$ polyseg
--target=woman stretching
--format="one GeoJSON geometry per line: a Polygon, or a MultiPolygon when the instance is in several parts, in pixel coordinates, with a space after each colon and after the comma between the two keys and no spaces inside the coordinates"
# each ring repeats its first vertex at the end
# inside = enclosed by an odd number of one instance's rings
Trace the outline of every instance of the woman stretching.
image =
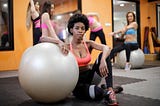
{"type": "Polygon", "coordinates": [[[33,25],[33,45],[37,45],[35,44],[39,43],[39,40],[41,36],[41,32],[40,21],[40,13],[39,9],[40,5],[39,7],[39,2],[38,1],[34,3],[34,2],[35,1],[31,0],[30,1],[27,12],[27,27],[29,30],[30,26],[31,23],[30,22],[32,19],[33,25]]]}
{"type": "Polygon", "coordinates": [[[97,13],[88,13],[85,15],[87,15],[89,22],[90,32],[91,30],[90,35],[90,40],[91,40],[95,41],[96,37],[99,37],[101,42],[101,43],[106,45],[106,41],[104,31],[103,33],[103,29],[99,21],[99,17],[97,13]]]}
{"type": "Polygon", "coordinates": [[[125,40],[123,44],[113,48],[111,51],[110,57],[111,59],[119,52],[123,50],[127,51],[126,52],[126,62],[125,69],[126,71],[130,70],[131,66],[130,61],[130,57],[131,51],[135,50],[139,48],[139,45],[138,45],[136,37],[137,37],[136,34],[138,26],[136,22],[135,21],[135,15],[133,12],[129,12],[126,14],[127,24],[123,29],[122,29],[116,32],[113,32],[108,35],[112,35],[113,36],[120,33],[125,36],[124,37],[125,40]]]}

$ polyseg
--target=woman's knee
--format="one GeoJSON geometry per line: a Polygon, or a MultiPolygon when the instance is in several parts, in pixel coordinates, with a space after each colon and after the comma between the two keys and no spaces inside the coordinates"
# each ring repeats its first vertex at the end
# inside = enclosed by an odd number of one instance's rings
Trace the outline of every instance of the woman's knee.
{"type": "Polygon", "coordinates": [[[86,85],[84,84],[76,88],[75,89],[73,92],[74,96],[80,99],[87,100],[101,100],[103,97],[104,92],[103,89],[95,85],[86,85]]]}

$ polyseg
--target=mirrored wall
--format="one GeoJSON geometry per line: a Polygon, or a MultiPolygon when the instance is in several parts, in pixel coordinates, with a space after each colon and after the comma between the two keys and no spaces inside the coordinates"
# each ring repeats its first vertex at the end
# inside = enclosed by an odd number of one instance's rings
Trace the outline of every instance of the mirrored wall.
{"type": "MultiPolygon", "coordinates": [[[[0,0],[0,51],[13,50],[14,50],[14,42],[13,22],[13,0],[0,0]]],[[[72,14],[76,11],[81,9],[81,0],[51,0],[55,5],[55,14],[54,19],[60,24],[63,29],[62,34],[63,35],[62,39],[65,39],[66,37],[66,25],[68,20],[71,15],[72,14]]],[[[42,4],[47,0],[34,0],[35,2],[38,1],[42,7],[42,4]]]]}
{"type": "MultiPolygon", "coordinates": [[[[54,4],[55,8],[53,18],[52,16],[52,20],[55,24],[56,22],[56,28],[54,28],[58,37],[63,41],[65,42],[69,42],[69,34],[67,30],[67,24],[70,17],[75,13],[80,10],[81,10],[81,0],[51,0],[54,4]]],[[[38,1],[40,5],[40,11],[41,9],[41,8],[46,0],[34,0],[34,2],[37,2],[38,1]]]]}
{"type": "Polygon", "coordinates": [[[12,3],[13,5],[12,0],[0,0],[0,50],[12,50],[14,49],[13,40],[13,20],[12,15],[13,11],[12,6],[13,8],[12,3]]]}
{"type": "MultiPolygon", "coordinates": [[[[138,24],[140,23],[139,20],[140,20],[139,17],[140,16],[139,13],[139,2],[128,0],[113,0],[113,31],[117,31],[121,29],[126,25],[127,25],[127,23],[126,16],[127,12],[131,11],[135,13],[136,17],[136,20],[138,24]]],[[[115,46],[123,42],[125,40],[123,39],[118,38],[118,34],[117,36],[113,37],[113,46],[115,46]]],[[[139,32],[140,26],[139,24],[139,29],[137,31],[137,40],[139,43],[140,45],[140,34],[139,32]]]]}

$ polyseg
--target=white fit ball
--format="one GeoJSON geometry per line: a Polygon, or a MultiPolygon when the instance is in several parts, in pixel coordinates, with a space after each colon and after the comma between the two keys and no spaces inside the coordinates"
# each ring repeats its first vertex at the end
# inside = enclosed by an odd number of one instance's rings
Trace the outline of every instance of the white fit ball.
{"type": "MultiPolygon", "coordinates": [[[[144,63],[145,57],[143,51],[140,49],[136,49],[138,50],[131,51],[130,59],[131,67],[132,68],[141,68],[144,63]]],[[[121,50],[121,52],[117,54],[116,60],[116,64],[121,68],[124,68],[126,63],[126,53],[124,49],[122,52],[121,50]]]]}
{"type": "Polygon", "coordinates": [[[72,92],[76,85],[78,80],[79,73],[79,69],[76,61],[72,53],[71,52],[66,56],[62,54],[58,46],[54,44],[50,43],[41,43],[27,49],[22,56],[19,68],[19,81],[21,86],[28,95],[34,100],[38,102],[47,103],[56,102],[64,99],[72,92]]]}

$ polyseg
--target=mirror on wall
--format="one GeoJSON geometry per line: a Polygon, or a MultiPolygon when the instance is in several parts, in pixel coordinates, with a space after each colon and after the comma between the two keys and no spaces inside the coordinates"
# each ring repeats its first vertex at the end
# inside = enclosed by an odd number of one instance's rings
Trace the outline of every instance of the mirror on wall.
{"type": "MultiPolygon", "coordinates": [[[[138,7],[137,2],[135,2],[132,0],[133,1],[129,0],[113,0],[113,31],[117,31],[121,29],[127,24],[126,17],[127,12],[130,11],[134,12],[136,15],[136,19],[137,23],[139,23],[138,12],[137,12],[138,10],[137,5],[138,7]]],[[[124,41],[123,37],[122,39],[118,38],[119,35],[118,35],[114,37],[113,40],[113,46],[119,45],[120,44],[124,42],[124,41]]],[[[139,35],[139,36],[137,36],[137,41],[140,42],[140,41],[139,37],[140,37],[139,31],[139,28],[137,32],[138,33],[137,35],[139,35]]]]}
{"type": "Polygon", "coordinates": [[[70,40],[71,37],[69,33],[68,32],[67,26],[69,18],[74,14],[80,11],[78,10],[73,10],[75,11],[71,11],[64,13],[55,15],[53,18],[53,20],[57,23],[59,27],[55,28],[58,29],[55,31],[59,32],[58,35],[59,38],[63,41],[67,43],[69,43],[71,39],[70,40]]]}
{"type": "Polygon", "coordinates": [[[0,48],[1,52],[3,50],[12,50],[14,49],[13,42],[13,26],[12,21],[13,23],[12,19],[12,15],[13,11],[12,6],[13,2],[12,4],[12,0],[0,0],[0,48]]]}
{"type": "MultiPolygon", "coordinates": [[[[16,42],[13,38],[14,34],[13,29],[13,0],[0,0],[0,51],[13,50],[14,50],[14,42],[16,42]]],[[[54,2],[55,6],[55,17],[60,16],[60,14],[62,18],[61,19],[57,18],[55,19],[63,26],[61,27],[65,27],[67,23],[66,23],[70,16],[70,14],[75,12],[76,11],[81,9],[81,0],[50,0],[54,2]]],[[[43,4],[45,0],[35,0],[33,1],[37,1],[41,4],[43,4]]]]}
{"type": "MultiPolygon", "coordinates": [[[[52,22],[56,25],[55,26],[54,28],[57,35],[61,40],[65,42],[67,38],[67,41],[69,36],[67,29],[67,24],[70,17],[76,12],[80,10],[79,8],[81,4],[81,2],[80,4],[81,0],[49,0],[53,2],[54,6],[54,13],[52,17],[51,18],[52,22]]],[[[46,0],[34,0],[34,3],[38,3],[37,2],[40,4],[40,8],[39,9],[41,14],[41,10],[43,5],[46,0]]]]}
{"type": "Polygon", "coordinates": [[[62,1],[56,0],[52,0],[55,6],[55,13],[53,17],[53,19],[58,25],[56,26],[58,26],[56,30],[58,32],[57,35],[61,40],[67,43],[70,42],[70,38],[67,28],[68,21],[70,17],[78,11],[79,11],[79,7],[78,9],[79,5],[78,7],[79,3],[78,0],[60,0],[62,1]]]}

